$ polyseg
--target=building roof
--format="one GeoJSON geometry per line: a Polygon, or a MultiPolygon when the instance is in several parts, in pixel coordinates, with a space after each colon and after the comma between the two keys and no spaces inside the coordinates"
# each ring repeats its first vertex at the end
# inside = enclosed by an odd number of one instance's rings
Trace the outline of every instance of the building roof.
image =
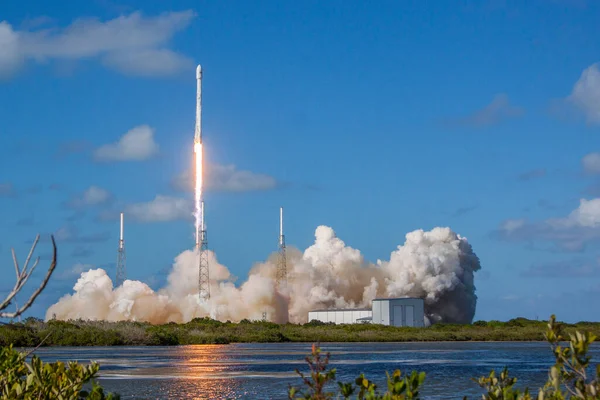
{"type": "Polygon", "coordinates": [[[398,297],[396,298],[377,298],[373,299],[373,301],[377,301],[394,300],[423,300],[422,298],[410,297],[398,297]]]}
{"type": "Polygon", "coordinates": [[[371,312],[373,310],[369,308],[363,308],[345,309],[339,308],[337,309],[325,309],[311,310],[308,312],[318,312],[333,311],[337,312],[338,311],[367,311],[371,312]]]}

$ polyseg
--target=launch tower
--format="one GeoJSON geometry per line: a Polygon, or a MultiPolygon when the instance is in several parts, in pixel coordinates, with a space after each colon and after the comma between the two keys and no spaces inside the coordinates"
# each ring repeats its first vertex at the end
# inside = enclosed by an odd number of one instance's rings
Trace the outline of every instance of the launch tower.
{"type": "Polygon", "coordinates": [[[207,301],[210,297],[209,272],[208,249],[208,244],[206,230],[204,220],[204,201],[201,204],[201,224],[200,237],[199,260],[199,292],[201,300],[207,301]]]}

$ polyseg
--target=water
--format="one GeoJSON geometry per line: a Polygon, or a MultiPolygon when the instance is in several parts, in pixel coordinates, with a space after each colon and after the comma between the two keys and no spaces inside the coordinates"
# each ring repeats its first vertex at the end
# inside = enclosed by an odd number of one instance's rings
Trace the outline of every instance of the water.
{"type": "MultiPolygon", "coordinates": [[[[45,361],[74,360],[85,363],[93,359],[101,364],[99,383],[109,391],[116,392],[126,399],[286,399],[288,384],[300,386],[301,381],[294,371],[298,368],[306,373],[307,367],[304,358],[310,351],[310,344],[295,343],[291,344],[246,344],[161,347],[61,347],[39,348],[36,353],[45,361]]],[[[351,382],[362,372],[381,386],[385,384],[385,372],[400,369],[405,373],[413,370],[424,371],[427,375],[422,393],[425,398],[435,399],[450,398],[456,399],[468,395],[470,399],[480,398],[481,390],[470,378],[488,374],[491,369],[501,370],[506,365],[513,376],[519,377],[519,387],[526,385],[536,390],[546,381],[548,368],[554,363],[548,344],[539,342],[514,343],[443,342],[437,343],[330,343],[321,345],[323,350],[331,352],[331,364],[338,369],[338,381],[351,382]]],[[[592,360],[600,360],[600,345],[591,350],[592,360]]]]}

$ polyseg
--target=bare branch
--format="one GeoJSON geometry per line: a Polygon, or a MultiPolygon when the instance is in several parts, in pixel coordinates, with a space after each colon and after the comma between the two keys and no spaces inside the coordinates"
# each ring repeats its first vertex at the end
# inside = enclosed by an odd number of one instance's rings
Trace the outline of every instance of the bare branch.
{"type": "MultiPolygon", "coordinates": [[[[15,285],[12,290],[5,299],[0,305],[0,311],[1,311],[10,305],[12,300],[22,288],[28,280],[30,274],[27,270],[27,262],[22,270],[20,270],[18,261],[13,247],[11,250],[14,264],[17,275],[15,285]]],[[[28,260],[30,256],[33,252],[39,240],[39,234],[38,234],[32,245],[29,255],[28,260]]],[[[2,317],[1,313],[0,317],[2,317]]]]}
{"type": "Polygon", "coordinates": [[[40,236],[39,234],[38,234],[35,239],[33,244],[27,257],[24,265],[23,270],[26,270],[30,261],[32,255],[39,240],[40,236]]]}
{"type": "Polygon", "coordinates": [[[18,276],[14,286],[12,290],[7,296],[0,304],[0,311],[8,307],[13,299],[19,291],[21,287],[22,277],[18,276]]]}
{"type": "MultiPolygon", "coordinates": [[[[21,315],[23,313],[31,306],[39,294],[43,291],[56,267],[57,261],[57,251],[54,237],[51,234],[51,238],[53,249],[53,258],[46,275],[44,279],[40,285],[24,305],[12,313],[6,313],[0,312],[0,318],[14,318],[21,315]]],[[[22,271],[21,270],[17,277],[17,281],[13,290],[0,305],[0,311],[6,308],[10,304],[12,300],[25,284],[38,263],[39,257],[29,271],[27,269],[30,259],[39,239],[39,235],[37,235],[26,261],[22,271]]],[[[16,258],[14,256],[15,266],[18,271],[18,266],[16,258]]]]}
{"type": "Polygon", "coordinates": [[[18,263],[17,258],[15,253],[14,248],[11,248],[11,251],[13,259],[14,267],[15,267],[17,280],[19,280],[20,274],[19,266],[18,263]]]}

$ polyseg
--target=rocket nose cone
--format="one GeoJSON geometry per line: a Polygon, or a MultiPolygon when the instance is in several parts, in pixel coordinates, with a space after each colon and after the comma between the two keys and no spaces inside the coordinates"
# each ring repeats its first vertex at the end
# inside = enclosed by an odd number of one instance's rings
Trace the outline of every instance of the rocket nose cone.
{"type": "Polygon", "coordinates": [[[202,75],[202,70],[201,65],[198,65],[196,71],[197,79],[201,79],[202,75]]]}

